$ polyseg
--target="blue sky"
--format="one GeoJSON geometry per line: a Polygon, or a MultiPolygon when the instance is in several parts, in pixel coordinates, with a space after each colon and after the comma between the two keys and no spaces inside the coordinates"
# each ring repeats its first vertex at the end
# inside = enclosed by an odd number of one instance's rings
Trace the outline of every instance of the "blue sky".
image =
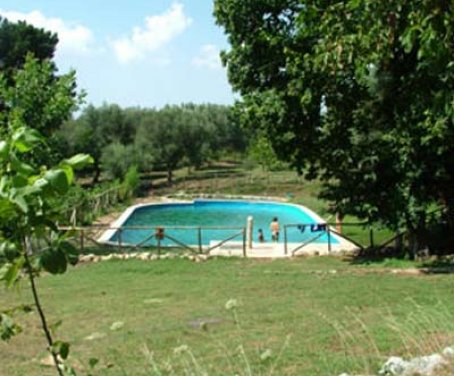
{"type": "Polygon", "coordinates": [[[161,107],[166,104],[179,104],[184,102],[232,104],[235,99],[218,56],[219,50],[228,48],[227,40],[221,29],[216,26],[212,14],[212,0],[141,0],[117,1],[95,0],[90,1],[58,0],[0,0],[0,15],[13,21],[24,19],[31,24],[57,32],[60,40],[55,59],[61,72],[66,72],[71,68],[76,69],[78,86],[86,90],[88,103],[99,105],[104,102],[117,103],[122,106],[161,107]]]}

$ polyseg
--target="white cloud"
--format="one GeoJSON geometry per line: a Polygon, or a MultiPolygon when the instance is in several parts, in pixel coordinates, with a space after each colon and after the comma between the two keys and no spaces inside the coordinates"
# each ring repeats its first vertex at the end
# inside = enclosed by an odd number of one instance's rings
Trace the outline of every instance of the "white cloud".
{"type": "Polygon", "coordinates": [[[91,30],[84,26],[76,24],[68,23],[59,18],[48,18],[39,11],[35,10],[28,13],[24,13],[13,11],[5,11],[0,9],[0,15],[12,22],[25,21],[29,24],[39,28],[43,28],[58,34],[59,42],[57,46],[57,50],[79,54],[85,54],[89,52],[90,46],[94,39],[91,30]]]}
{"type": "Polygon", "coordinates": [[[131,37],[125,37],[114,41],[113,46],[116,56],[120,62],[125,63],[135,60],[143,59],[147,53],[158,50],[184,31],[192,23],[192,19],[185,15],[182,3],[175,3],[166,11],[159,15],[146,16],[144,28],[134,26],[131,37]]]}
{"type": "Polygon", "coordinates": [[[218,47],[214,45],[208,44],[201,47],[198,56],[192,59],[192,64],[198,67],[213,69],[221,69],[222,65],[220,57],[220,51],[218,47]]]}

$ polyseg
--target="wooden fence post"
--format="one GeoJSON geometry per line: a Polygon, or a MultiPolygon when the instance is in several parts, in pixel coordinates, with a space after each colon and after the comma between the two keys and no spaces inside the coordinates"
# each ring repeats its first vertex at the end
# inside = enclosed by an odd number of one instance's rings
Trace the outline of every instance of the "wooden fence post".
{"type": "Polygon", "coordinates": [[[243,228],[243,257],[247,257],[246,244],[246,228],[243,228]]]}
{"type": "Polygon", "coordinates": [[[84,250],[84,229],[81,229],[80,232],[80,250],[83,254],[84,250]]]}
{"type": "Polygon", "coordinates": [[[331,253],[332,248],[331,245],[331,234],[330,227],[331,226],[327,225],[327,229],[328,243],[328,253],[331,253]]]}
{"type": "Polygon", "coordinates": [[[374,246],[374,238],[373,229],[371,225],[369,223],[369,231],[370,247],[373,248],[374,246]]]}
{"type": "Polygon", "coordinates": [[[287,241],[288,243],[287,234],[287,225],[284,225],[284,254],[287,255],[288,253],[288,246],[287,241]]]}
{"type": "Polygon", "coordinates": [[[199,253],[202,253],[202,231],[200,225],[198,228],[198,245],[199,253]]]}
{"type": "Polygon", "coordinates": [[[121,254],[122,251],[122,230],[120,227],[118,230],[118,249],[121,254]]]}

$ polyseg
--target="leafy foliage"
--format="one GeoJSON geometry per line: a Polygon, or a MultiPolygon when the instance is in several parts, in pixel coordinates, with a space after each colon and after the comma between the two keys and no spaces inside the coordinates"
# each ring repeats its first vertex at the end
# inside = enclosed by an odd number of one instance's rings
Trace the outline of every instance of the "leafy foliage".
{"type": "Polygon", "coordinates": [[[4,341],[8,340],[15,335],[16,335],[21,332],[21,328],[13,321],[11,317],[4,313],[0,313],[0,339],[4,341]]]}
{"type": "Polygon", "coordinates": [[[243,152],[247,145],[245,133],[234,120],[229,107],[208,104],[204,105],[185,104],[180,106],[167,106],[161,110],[132,108],[122,109],[115,105],[104,105],[100,107],[88,106],[78,119],[67,121],[58,133],[58,139],[61,140],[62,149],[69,155],[76,153],[90,153],[94,158],[94,182],[97,182],[102,171],[114,178],[123,179],[128,168],[133,165],[137,165],[140,171],[150,171],[154,169],[165,169],[168,173],[169,181],[172,180],[172,172],[176,167],[185,166],[198,168],[211,158],[216,158],[225,153],[243,152]]]}
{"type": "Polygon", "coordinates": [[[125,175],[123,185],[123,189],[124,191],[123,196],[127,198],[134,196],[138,193],[140,186],[140,175],[138,169],[136,165],[134,165],[129,168],[125,175]]]}
{"type": "MultiPolygon", "coordinates": [[[[0,75],[0,101],[5,104],[6,110],[1,113],[0,124],[3,130],[0,141],[0,278],[8,288],[13,285],[24,275],[28,275],[35,302],[50,349],[58,371],[62,376],[62,369],[59,365],[58,356],[65,360],[69,352],[69,345],[63,342],[53,342],[39,300],[34,281],[35,275],[43,270],[53,274],[65,273],[68,264],[75,264],[78,259],[77,251],[67,239],[71,234],[58,231],[56,223],[60,215],[53,204],[55,198],[65,196],[74,180],[74,170],[92,162],[92,158],[87,155],[80,154],[64,160],[51,167],[39,165],[33,155],[36,149],[45,146],[46,138],[43,133],[50,121],[66,118],[76,103],[71,91],[74,86],[73,75],[50,80],[52,70],[49,62],[40,63],[28,55],[22,69],[16,71],[13,75],[14,86],[7,86],[4,73],[0,75]],[[36,128],[30,128],[31,122],[36,128]]],[[[6,312],[2,312],[0,318],[0,337],[6,340],[19,332],[19,328],[6,312]]]]}
{"type": "Polygon", "coordinates": [[[40,61],[53,58],[58,39],[57,35],[43,29],[39,29],[22,21],[17,23],[10,22],[6,19],[0,17],[0,67],[9,80],[15,70],[22,68],[26,60],[27,54],[32,53],[34,57],[40,61]]]}
{"type": "Polygon", "coordinates": [[[111,178],[116,179],[122,180],[125,176],[128,170],[133,166],[137,164],[137,157],[134,145],[130,144],[125,146],[125,145],[116,142],[108,145],[102,150],[101,161],[101,165],[104,171],[108,173],[111,178]]]}
{"type": "Polygon", "coordinates": [[[215,0],[215,17],[228,35],[231,49],[222,55],[233,87],[242,94],[243,99],[236,107],[236,112],[242,123],[250,127],[260,127],[269,138],[277,154],[309,177],[320,177],[324,182],[324,197],[332,201],[337,211],[381,222],[396,229],[406,227],[415,238],[415,247],[425,243],[431,214],[438,207],[443,208],[452,228],[454,215],[453,186],[454,145],[453,105],[454,81],[452,3],[431,1],[411,2],[404,0],[392,2],[361,1],[353,0],[343,2],[311,0],[262,0],[247,3],[233,0],[215,0]]]}
{"type": "Polygon", "coordinates": [[[279,169],[282,164],[278,159],[274,150],[270,142],[266,137],[262,135],[258,135],[251,144],[249,148],[249,156],[255,161],[262,166],[263,170],[272,170],[279,169]]]}

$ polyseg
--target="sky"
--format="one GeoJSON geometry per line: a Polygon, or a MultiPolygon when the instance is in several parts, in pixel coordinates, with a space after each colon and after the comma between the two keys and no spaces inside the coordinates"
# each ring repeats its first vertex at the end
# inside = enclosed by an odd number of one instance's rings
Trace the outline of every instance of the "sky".
{"type": "Polygon", "coordinates": [[[65,73],[72,69],[76,69],[78,87],[87,91],[86,102],[97,106],[106,103],[116,103],[123,107],[139,106],[159,108],[167,104],[181,104],[186,102],[232,104],[235,98],[228,83],[225,69],[219,60],[219,51],[228,48],[227,39],[221,28],[215,25],[212,0],[130,0],[126,1],[86,0],[0,0],[0,15],[12,21],[25,20],[31,24],[57,33],[59,37],[55,59],[60,73],[65,73]]]}

